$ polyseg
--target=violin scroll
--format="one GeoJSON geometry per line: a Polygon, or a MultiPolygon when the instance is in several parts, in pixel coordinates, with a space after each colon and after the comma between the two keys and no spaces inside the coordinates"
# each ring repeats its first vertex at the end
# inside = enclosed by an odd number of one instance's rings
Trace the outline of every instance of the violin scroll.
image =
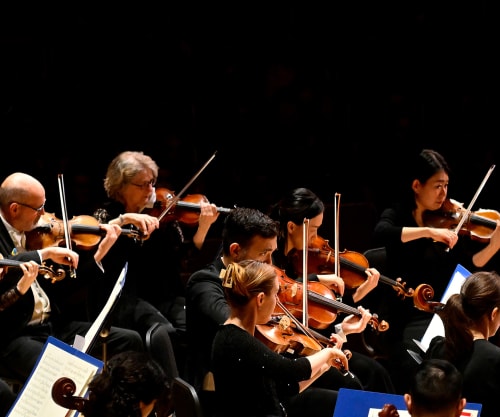
{"type": "Polygon", "coordinates": [[[379,417],[399,417],[399,414],[396,406],[392,404],[384,404],[383,408],[382,409],[378,414],[379,417]]]}
{"type": "MultiPolygon", "coordinates": [[[[52,280],[52,283],[55,283],[56,281],[60,281],[66,277],[66,273],[64,269],[60,268],[56,270],[44,264],[39,265],[39,274],[43,275],[44,278],[52,280]]],[[[4,259],[0,254],[0,279],[9,267],[19,268],[23,262],[21,261],[9,259],[4,259]]]]}
{"type": "Polygon", "coordinates": [[[52,284],[53,283],[63,280],[66,276],[66,272],[63,268],[59,268],[55,270],[43,264],[39,266],[39,271],[45,279],[50,279],[52,284]]]}
{"type": "Polygon", "coordinates": [[[74,396],[76,390],[76,386],[75,382],[71,379],[67,377],[62,377],[53,383],[51,394],[53,399],[55,403],[64,408],[71,410],[76,410],[83,413],[86,411],[86,405],[88,400],[82,397],[74,396]]]}
{"type": "Polygon", "coordinates": [[[432,301],[434,294],[434,290],[430,285],[426,284],[421,284],[417,286],[414,292],[413,300],[414,302],[414,306],[420,310],[431,313],[435,313],[441,310],[444,306],[444,304],[436,301],[432,301]]]}
{"type": "Polygon", "coordinates": [[[384,332],[388,330],[389,328],[389,324],[387,321],[383,320],[379,321],[378,315],[376,313],[372,315],[372,317],[368,323],[372,328],[378,332],[384,332]]]}

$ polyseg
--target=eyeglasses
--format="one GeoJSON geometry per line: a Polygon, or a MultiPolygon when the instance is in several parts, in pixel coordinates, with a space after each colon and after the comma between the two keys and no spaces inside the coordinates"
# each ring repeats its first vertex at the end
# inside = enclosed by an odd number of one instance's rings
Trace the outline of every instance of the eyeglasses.
{"type": "Polygon", "coordinates": [[[151,186],[152,187],[154,187],[156,183],[156,181],[157,180],[153,179],[149,181],[147,181],[141,184],[137,184],[130,182],[130,184],[141,189],[146,189],[151,186]]]}
{"type": "Polygon", "coordinates": [[[43,203],[40,207],[36,208],[26,204],[20,202],[14,201],[13,202],[17,204],[31,209],[35,211],[39,214],[44,210],[45,204],[46,202],[43,203]]]}

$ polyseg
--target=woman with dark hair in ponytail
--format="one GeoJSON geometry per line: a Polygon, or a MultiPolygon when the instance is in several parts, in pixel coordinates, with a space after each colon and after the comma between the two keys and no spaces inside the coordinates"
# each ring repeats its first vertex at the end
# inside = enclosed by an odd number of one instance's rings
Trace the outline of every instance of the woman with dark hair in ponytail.
{"type": "MultiPolygon", "coordinates": [[[[500,247],[500,221],[495,225],[488,244],[457,233],[449,224],[429,220],[444,218],[445,213],[451,215],[457,207],[449,197],[448,193],[452,171],[445,158],[434,149],[423,149],[419,154],[407,161],[404,172],[398,172],[398,176],[394,176],[393,204],[383,210],[374,230],[374,247],[385,247],[386,255],[384,270],[380,272],[390,277],[401,278],[408,288],[416,289],[421,284],[429,284],[434,292],[433,299],[440,301],[451,278],[458,264],[473,272],[482,269],[495,269],[490,262],[500,247]]],[[[392,289],[386,285],[384,289],[379,286],[375,291],[378,296],[379,307],[376,311],[390,323],[390,329],[383,334],[388,351],[387,362],[395,385],[401,395],[408,390],[409,378],[417,364],[407,351],[420,351],[414,340],[421,341],[433,316],[414,307],[414,303],[395,299],[392,289]]]]}
{"type": "Polygon", "coordinates": [[[451,295],[442,309],[438,313],[444,324],[445,336],[437,336],[432,339],[426,355],[431,358],[441,358],[452,362],[463,375],[464,379],[463,395],[468,401],[482,404],[481,417],[498,416],[498,393],[500,393],[500,347],[492,343],[488,339],[495,334],[500,326],[500,276],[495,272],[478,271],[470,275],[462,285],[460,293],[451,295]]]}

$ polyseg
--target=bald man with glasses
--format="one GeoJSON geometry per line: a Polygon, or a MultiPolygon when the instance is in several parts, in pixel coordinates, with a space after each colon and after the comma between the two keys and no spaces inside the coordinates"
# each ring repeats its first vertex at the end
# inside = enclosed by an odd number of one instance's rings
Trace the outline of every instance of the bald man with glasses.
{"type": "MultiPolygon", "coordinates": [[[[45,189],[37,179],[25,173],[17,172],[6,177],[0,187],[0,254],[5,258],[24,262],[33,261],[40,265],[49,262],[72,267],[77,271],[77,279],[67,277],[60,282],[53,283],[45,279],[35,278],[30,286],[20,286],[22,271],[11,268],[0,281],[0,295],[8,293],[12,303],[6,308],[0,310],[0,327],[2,334],[0,341],[0,361],[18,380],[25,381],[30,374],[39,356],[48,337],[52,336],[71,345],[76,335],[85,336],[93,323],[86,321],[75,321],[70,313],[62,307],[65,295],[60,292],[61,287],[79,279],[80,271],[85,278],[91,276],[97,279],[104,275],[101,262],[120,234],[120,228],[112,225],[101,225],[105,234],[96,249],[82,253],[61,247],[50,246],[33,250],[26,250],[26,233],[37,227],[42,216],[45,212],[45,189]]],[[[139,334],[133,330],[111,327],[106,340],[108,355],[126,350],[144,351],[143,343],[139,334]]],[[[88,352],[94,356],[102,358],[103,350],[99,340],[88,352]]]]}

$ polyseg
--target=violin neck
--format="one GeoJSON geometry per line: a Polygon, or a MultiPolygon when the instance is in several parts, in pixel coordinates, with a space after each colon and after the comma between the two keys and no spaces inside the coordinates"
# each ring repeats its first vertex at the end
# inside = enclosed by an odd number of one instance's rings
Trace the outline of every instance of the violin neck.
{"type": "MultiPolygon", "coordinates": [[[[364,276],[366,268],[366,267],[355,263],[341,256],[340,259],[340,264],[344,267],[345,267],[354,272],[356,272],[363,276],[364,276]]],[[[389,285],[393,287],[399,287],[402,285],[396,281],[389,278],[381,274],[380,275],[379,281],[387,285],[389,285]]]]}
{"type": "Polygon", "coordinates": [[[347,305],[338,301],[330,299],[312,291],[308,291],[308,295],[309,299],[325,307],[330,307],[348,314],[352,314],[359,317],[362,315],[359,310],[353,307],[347,305]]]}
{"type": "Polygon", "coordinates": [[[17,260],[7,259],[2,258],[1,260],[0,258],[0,266],[15,267],[21,267],[19,266],[23,263],[22,262],[17,260]]]}
{"type": "Polygon", "coordinates": [[[93,226],[77,224],[73,224],[72,226],[71,224],[71,232],[75,234],[90,234],[103,236],[106,234],[105,230],[100,229],[98,226],[93,226]]]}
{"type": "Polygon", "coordinates": [[[470,222],[478,226],[483,226],[489,229],[493,230],[495,229],[497,224],[496,221],[487,217],[481,216],[474,214],[473,213],[470,217],[470,222]]]}

